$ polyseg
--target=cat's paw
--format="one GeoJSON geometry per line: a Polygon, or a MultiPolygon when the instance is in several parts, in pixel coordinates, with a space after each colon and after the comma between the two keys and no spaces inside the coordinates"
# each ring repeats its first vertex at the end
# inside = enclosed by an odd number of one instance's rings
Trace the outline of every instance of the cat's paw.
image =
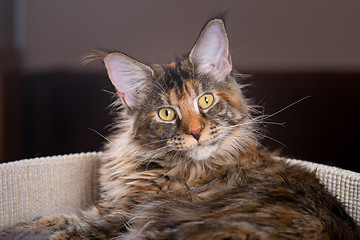
{"type": "Polygon", "coordinates": [[[26,223],[20,223],[4,231],[0,232],[0,240],[8,240],[12,239],[17,240],[28,240],[32,239],[37,240],[51,240],[74,239],[79,240],[83,238],[78,237],[74,237],[77,233],[79,223],[79,219],[75,216],[70,216],[56,215],[48,217],[37,218],[30,222],[26,223]]]}
{"type": "Polygon", "coordinates": [[[9,230],[11,231],[4,231],[0,233],[0,239],[3,240],[45,240],[49,239],[50,233],[40,232],[34,232],[28,231],[20,232],[9,230]]]}

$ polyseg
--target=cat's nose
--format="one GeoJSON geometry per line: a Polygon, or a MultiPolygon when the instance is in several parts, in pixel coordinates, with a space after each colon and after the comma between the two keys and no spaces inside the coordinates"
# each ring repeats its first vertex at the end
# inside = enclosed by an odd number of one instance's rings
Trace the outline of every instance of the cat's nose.
{"type": "Polygon", "coordinates": [[[189,133],[198,141],[199,141],[200,135],[201,132],[203,128],[201,127],[193,130],[189,130],[189,133]]]}

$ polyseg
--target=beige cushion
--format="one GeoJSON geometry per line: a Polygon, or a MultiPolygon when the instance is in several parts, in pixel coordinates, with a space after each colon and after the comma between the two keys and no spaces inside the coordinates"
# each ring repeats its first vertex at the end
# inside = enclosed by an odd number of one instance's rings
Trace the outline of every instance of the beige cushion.
{"type": "MultiPolygon", "coordinates": [[[[102,153],[83,153],[77,154],[40,158],[19,161],[10,163],[0,164],[0,229],[14,224],[18,222],[28,221],[37,216],[41,216],[59,213],[76,213],[81,209],[85,209],[97,200],[97,171],[102,153]]],[[[335,194],[345,205],[350,215],[359,223],[360,221],[360,174],[338,168],[296,160],[287,160],[292,163],[299,163],[311,169],[317,169],[317,173],[319,177],[329,190],[335,194]]]]}

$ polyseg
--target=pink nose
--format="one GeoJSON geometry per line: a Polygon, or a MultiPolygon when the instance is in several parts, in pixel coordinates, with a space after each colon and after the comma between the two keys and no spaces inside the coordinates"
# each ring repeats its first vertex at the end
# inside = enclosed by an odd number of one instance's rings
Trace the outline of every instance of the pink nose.
{"type": "Polygon", "coordinates": [[[200,133],[202,130],[201,126],[200,128],[193,130],[189,130],[189,132],[198,142],[200,138],[200,133]]]}
{"type": "Polygon", "coordinates": [[[201,126],[200,128],[193,130],[188,131],[191,133],[189,134],[195,135],[199,135],[202,130],[201,126]]]}

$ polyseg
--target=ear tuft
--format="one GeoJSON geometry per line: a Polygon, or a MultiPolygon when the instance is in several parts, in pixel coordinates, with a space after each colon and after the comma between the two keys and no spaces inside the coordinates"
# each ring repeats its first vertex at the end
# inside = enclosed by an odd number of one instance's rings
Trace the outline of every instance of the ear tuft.
{"type": "Polygon", "coordinates": [[[189,58],[192,64],[196,65],[196,69],[199,74],[211,74],[219,80],[224,80],[227,75],[231,72],[232,68],[231,57],[229,51],[228,40],[224,24],[222,20],[218,19],[213,19],[207,23],[201,32],[192,50],[189,55],[189,58]]]}
{"type": "Polygon", "coordinates": [[[149,80],[153,74],[153,72],[151,68],[121,53],[110,53],[104,58],[104,62],[110,79],[117,90],[118,94],[126,105],[131,108],[139,105],[140,96],[143,89],[149,84],[149,80]]]}

